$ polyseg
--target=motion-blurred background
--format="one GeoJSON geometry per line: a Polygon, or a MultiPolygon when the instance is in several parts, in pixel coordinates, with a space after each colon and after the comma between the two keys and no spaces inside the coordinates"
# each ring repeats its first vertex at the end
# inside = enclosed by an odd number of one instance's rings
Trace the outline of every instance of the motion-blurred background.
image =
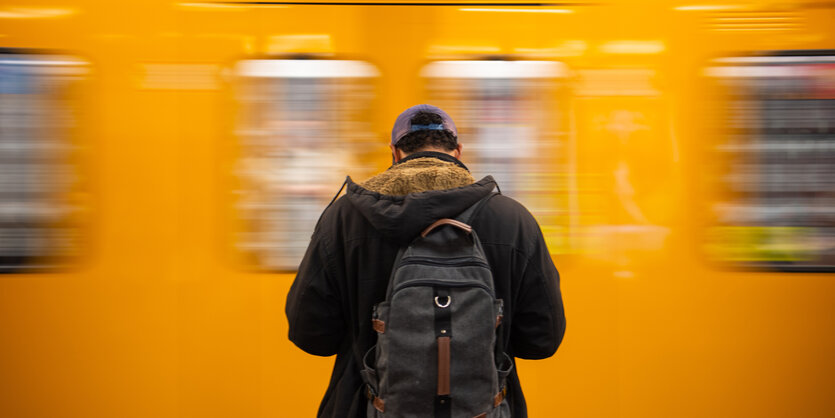
{"type": "Polygon", "coordinates": [[[524,203],[538,219],[561,275],[568,325],[565,342],[553,359],[518,363],[531,417],[835,417],[835,3],[828,1],[585,1],[534,4],[515,1],[397,2],[240,2],[7,0],[0,4],[0,417],[314,417],[334,359],[308,356],[287,342],[284,299],[319,214],[347,175],[360,181],[389,166],[388,136],[395,116],[405,107],[426,102],[445,108],[456,121],[464,148],[463,158],[477,178],[492,173],[504,193],[524,203]]]}

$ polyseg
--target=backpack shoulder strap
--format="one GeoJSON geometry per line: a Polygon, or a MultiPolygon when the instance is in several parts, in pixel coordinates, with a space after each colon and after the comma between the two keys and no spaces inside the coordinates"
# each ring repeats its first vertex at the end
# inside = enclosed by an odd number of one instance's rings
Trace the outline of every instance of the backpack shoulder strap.
{"type": "Polygon", "coordinates": [[[468,225],[470,225],[470,223],[475,217],[483,206],[488,201],[496,195],[501,193],[492,192],[481,199],[458,215],[455,219],[468,225]]]}
{"type": "Polygon", "coordinates": [[[350,180],[350,176],[346,176],[346,178],[342,185],[330,202],[321,213],[317,221],[315,226],[314,231],[317,231],[326,211],[330,208],[337,199],[346,186],[348,181],[350,180]]]}

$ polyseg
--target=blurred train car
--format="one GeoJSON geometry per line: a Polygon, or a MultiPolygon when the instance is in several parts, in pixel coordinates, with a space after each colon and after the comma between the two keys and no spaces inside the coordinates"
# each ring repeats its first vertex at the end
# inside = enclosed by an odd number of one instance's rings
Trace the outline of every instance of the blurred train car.
{"type": "Polygon", "coordinates": [[[393,118],[411,104],[429,102],[447,109],[459,124],[466,162],[478,176],[494,174],[506,194],[525,203],[539,220],[561,276],[569,326],[563,346],[552,360],[518,363],[532,417],[835,417],[835,55],[835,3],[823,1],[574,1],[566,4],[507,1],[312,2],[27,0],[0,7],[0,417],[314,417],[334,359],[307,356],[287,341],[283,301],[316,220],[347,174],[359,181],[390,165],[386,142],[393,118]]]}

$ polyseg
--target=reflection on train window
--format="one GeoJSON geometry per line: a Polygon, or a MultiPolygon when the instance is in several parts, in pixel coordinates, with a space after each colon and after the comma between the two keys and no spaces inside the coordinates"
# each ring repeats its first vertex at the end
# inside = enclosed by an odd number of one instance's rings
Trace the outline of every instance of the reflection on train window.
{"type": "Polygon", "coordinates": [[[455,120],[464,149],[464,159],[477,178],[490,174],[496,179],[503,193],[520,201],[535,215],[542,227],[551,253],[565,253],[568,249],[569,204],[568,177],[571,155],[565,120],[565,101],[560,99],[565,86],[562,81],[568,71],[562,63],[543,61],[471,61],[436,61],[425,66],[422,70],[429,102],[447,110],[455,120]]]}
{"type": "Polygon", "coordinates": [[[79,115],[77,107],[79,83],[85,75],[87,67],[84,62],[70,57],[20,52],[16,50],[0,50],[0,273],[23,273],[43,271],[69,266],[80,254],[82,244],[81,221],[87,207],[88,198],[79,168],[81,150],[75,137],[79,115]]]}
{"type": "Polygon", "coordinates": [[[318,217],[336,192],[347,174],[362,179],[368,169],[359,164],[363,159],[361,154],[370,150],[375,139],[370,126],[376,68],[365,62],[341,60],[249,60],[239,62],[236,68],[240,109],[237,131],[241,149],[236,171],[239,181],[236,197],[236,209],[241,222],[235,238],[238,249],[244,253],[248,264],[267,271],[287,271],[296,269],[307,247],[318,217]]]}
{"type": "Polygon", "coordinates": [[[722,262],[792,271],[835,271],[835,51],[812,54],[808,50],[756,56],[723,58],[707,71],[729,97],[724,114],[720,118],[726,128],[722,141],[715,148],[716,161],[721,162],[713,180],[720,196],[712,208],[716,227],[711,228],[708,243],[711,256],[722,262]]]}

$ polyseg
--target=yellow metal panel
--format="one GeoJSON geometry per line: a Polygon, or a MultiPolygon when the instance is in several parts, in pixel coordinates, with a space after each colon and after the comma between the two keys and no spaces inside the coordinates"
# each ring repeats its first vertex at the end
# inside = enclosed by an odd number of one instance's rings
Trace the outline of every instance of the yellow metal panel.
{"type": "Polygon", "coordinates": [[[233,163],[240,152],[234,130],[237,106],[228,72],[238,60],[296,55],[368,61],[380,70],[377,108],[370,117],[376,147],[363,157],[372,171],[388,167],[387,140],[392,121],[401,110],[426,98],[419,69],[437,59],[541,59],[563,61],[569,68],[570,125],[576,165],[569,171],[574,213],[580,221],[569,238],[585,251],[557,256],[568,319],[566,339],[554,359],[518,362],[531,417],[578,417],[833,416],[835,316],[831,302],[835,292],[832,273],[796,274],[722,270],[709,265],[702,250],[709,223],[703,211],[712,195],[701,174],[712,163],[705,150],[717,141],[709,122],[714,104],[700,75],[711,58],[741,51],[834,48],[833,8],[825,3],[744,2],[731,17],[727,4],[646,1],[635,4],[602,3],[540,7],[269,5],[160,1],[124,2],[35,0],[0,6],[0,47],[45,48],[85,59],[92,69],[84,122],[90,145],[91,194],[96,210],[89,224],[92,246],[80,269],[47,274],[0,276],[0,415],[14,417],[288,417],[313,416],[326,387],[333,359],[308,356],[287,342],[283,308],[293,274],[254,273],[244,268],[231,249],[236,225],[229,222],[233,163]],[[784,13],[791,27],[773,26],[754,13],[784,13]],[[625,163],[631,191],[617,174],[625,163]]]}

